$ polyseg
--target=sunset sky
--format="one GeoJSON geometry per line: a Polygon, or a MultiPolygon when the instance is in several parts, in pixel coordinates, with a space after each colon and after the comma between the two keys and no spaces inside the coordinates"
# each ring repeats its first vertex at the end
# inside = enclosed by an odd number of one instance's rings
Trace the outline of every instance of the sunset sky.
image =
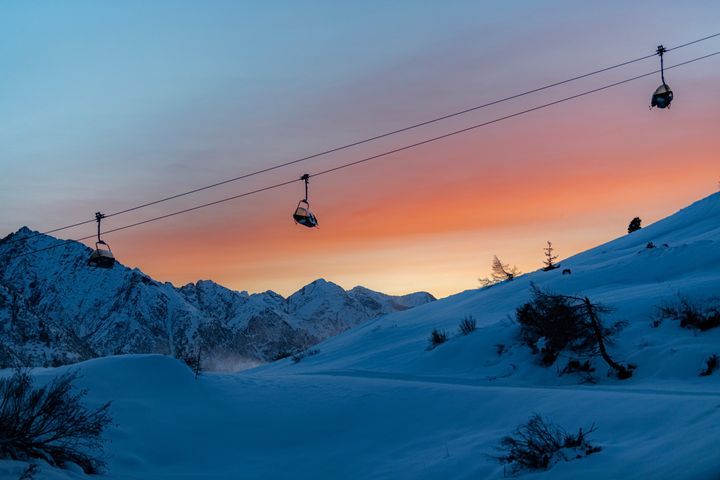
{"type": "MultiPolygon", "coordinates": [[[[672,2],[594,2],[368,1],[344,2],[182,1],[9,1],[0,3],[0,206],[0,236],[25,226],[42,231],[91,218],[97,209],[108,213],[311,154],[651,53],[660,42],[669,48],[720,31],[720,4],[716,1],[672,2]]],[[[394,294],[423,290],[442,296],[478,286],[477,278],[487,275],[493,254],[527,272],[539,268],[547,239],[563,258],[625,233],[630,218],[640,216],[647,225],[717,190],[720,173],[720,56],[666,72],[676,98],[670,110],[648,110],[650,95],[660,82],[658,75],[311,180],[310,202],[321,223],[317,231],[294,225],[290,214],[304,193],[299,183],[106,236],[120,262],[177,285],[206,278],[235,289],[256,292],[270,289],[287,295],[320,276],[348,288],[359,285],[394,294]]],[[[657,69],[657,57],[639,63],[446,121],[107,220],[108,229],[285,181],[657,69]]],[[[666,66],[720,50],[719,37],[666,54],[666,66]]],[[[92,235],[94,224],[57,233],[62,239],[92,235]]]]}

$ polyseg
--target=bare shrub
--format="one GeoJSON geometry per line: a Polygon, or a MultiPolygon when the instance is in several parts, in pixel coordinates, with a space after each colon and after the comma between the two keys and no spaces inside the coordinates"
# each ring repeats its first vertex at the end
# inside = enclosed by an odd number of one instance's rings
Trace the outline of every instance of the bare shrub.
{"type": "Polygon", "coordinates": [[[34,387],[33,378],[27,370],[16,370],[10,378],[0,379],[0,454],[0,458],[27,461],[33,459],[42,459],[54,466],[63,467],[68,463],[78,464],[85,473],[97,473],[106,465],[100,456],[103,450],[102,433],[111,421],[108,402],[95,409],[89,409],[81,403],[87,391],[75,389],[73,383],[78,377],[77,372],[69,372],[58,376],[44,386],[34,387]]]}
{"type": "Polygon", "coordinates": [[[578,359],[569,359],[565,367],[558,371],[560,376],[571,374],[579,375],[584,383],[590,383],[594,384],[597,381],[593,373],[595,369],[589,360],[582,361],[578,359]]]}
{"type": "Polygon", "coordinates": [[[667,318],[674,320],[679,321],[682,328],[693,329],[701,331],[706,331],[720,326],[720,305],[714,302],[703,307],[690,302],[687,298],[680,298],[677,304],[661,306],[659,309],[659,314],[660,320],[667,318]]]}
{"type": "Polygon", "coordinates": [[[503,438],[498,447],[500,454],[492,457],[502,464],[509,465],[509,474],[514,475],[526,471],[546,470],[555,463],[559,461],[566,461],[576,458],[580,458],[601,451],[601,447],[591,445],[586,437],[597,429],[593,425],[585,432],[581,427],[576,434],[569,434],[561,427],[546,420],[536,412],[526,423],[521,425],[510,435],[503,438]]]}
{"type": "Polygon", "coordinates": [[[720,365],[720,358],[717,354],[713,354],[705,360],[706,365],[704,369],[698,374],[701,376],[710,376],[716,370],[717,370],[720,365]]]}
{"type": "Polygon", "coordinates": [[[175,357],[183,362],[193,373],[196,380],[204,370],[203,366],[202,345],[198,346],[195,352],[191,352],[187,346],[183,345],[177,345],[175,349],[175,357]]]}
{"type": "Polygon", "coordinates": [[[440,345],[444,343],[448,340],[448,334],[443,330],[433,329],[429,338],[429,343],[428,350],[431,350],[440,345]]]}
{"type": "Polygon", "coordinates": [[[278,361],[292,356],[293,355],[292,351],[286,350],[281,350],[275,354],[273,358],[273,361],[278,361]]]}
{"type": "Polygon", "coordinates": [[[203,363],[202,351],[202,347],[198,347],[196,354],[193,355],[189,354],[182,358],[183,362],[188,366],[193,373],[196,381],[204,370],[203,363]]]}
{"type": "Polygon", "coordinates": [[[608,308],[598,304],[594,304],[586,297],[575,297],[546,293],[533,284],[531,301],[516,308],[516,319],[520,325],[522,339],[535,353],[541,355],[541,365],[548,366],[553,365],[561,351],[567,349],[577,354],[594,356],[599,355],[616,373],[621,380],[631,377],[634,366],[620,364],[614,361],[607,352],[606,344],[611,342],[613,338],[627,323],[619,322],[608,328],[601,321],[600,314],[608,312],[608,308]]]}
{"type": "Polygon", "coordinates": [[[459,327],[459,332],[463,335],[468,335],[476,330],[476,326],[477,327],[475,318],[472,316],[466,316],[459,324],[458,329],[459,327]]]}
{"type": "Polygon", "coordinates": [[[307,357],[314,356],[320,353],[320,349],[308,349],[296,353],[292,355],[292,359],[293,363],[297,364],[305,358],[307,357]]]}
{"type": "Polygon", "coordinates": [[[488,287],[507,281],[511,281],[522,273],[516,267],[504,263],[495,255],[491,264],[491,276],[478,279],[483,288],[488,287]]]}
{"type": "Polygon", "coordinates": [[[577,359],[570,359],[566,365],[561,371],[561,374],[565,374],[583,372],[587,373],[594,372],[595,369],[592,366],[589,360],[581,361],[577,359]]]}

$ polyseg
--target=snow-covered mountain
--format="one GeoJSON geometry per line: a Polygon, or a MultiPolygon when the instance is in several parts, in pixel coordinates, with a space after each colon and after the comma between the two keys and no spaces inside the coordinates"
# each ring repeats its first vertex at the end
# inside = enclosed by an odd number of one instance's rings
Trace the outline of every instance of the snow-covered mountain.
{"type": "Polygon", "coordinates": [[[118,263],[112,270],[90,269],[86,263],[90,250],[82,244],[71,242],[29,255],[23,253],[59,245],[63,241],[24,228],[0,241],[0,333],[3,345],[0,351],[0,365],[57,365],[100,356],[131,353],[158,353],[193,357],[200,347],[208,368],[234,368],[243,362],[256,363],[270,360],[304,348],[366,321],[385,314],[414,307],[435,300],[429,293],[416,293],[404,296],[390,296],[359,287],[346,291],[339,286],[321,279],[314,281],[286,299],[271,291],[255,294],[230,290],[211,281],[201,281],[178,288],[169,283],[157,282],[137,269],[130,269],[118,263]]]}

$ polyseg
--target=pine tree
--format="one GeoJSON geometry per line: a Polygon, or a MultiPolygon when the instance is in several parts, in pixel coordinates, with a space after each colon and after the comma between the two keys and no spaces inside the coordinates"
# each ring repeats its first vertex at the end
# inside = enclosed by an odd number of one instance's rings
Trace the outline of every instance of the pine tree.
{"type": "Polygon", "coordinates": [[[554,254],[554,250],[550,241],[547,241],[547,245],[544,249],[546,259],[543,262],[545,265],[544,271],[549,271],[558,268],[560,265],[554,263],[554,261],[558,259],[558,256],[554,254]]]}
{"type": "Polygon", "coordinates": [[[641,229],[641,219],[638,217],[634,217],[631,221],[628,227],[628,233],[632,233],[636,231],[641,229]]]}

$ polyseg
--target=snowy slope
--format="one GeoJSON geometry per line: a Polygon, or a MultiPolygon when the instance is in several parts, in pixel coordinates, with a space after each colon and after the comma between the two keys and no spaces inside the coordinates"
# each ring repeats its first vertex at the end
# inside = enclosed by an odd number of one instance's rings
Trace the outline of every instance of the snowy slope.
{"type": "MultiPolygon", "coordinates": [[[[295,363],[288,359],[236,374],[208,374],[195,381],[183,364],[163,356],[119,356],[80,363],[92,403],[112,399],[116,425],[109,430],[109,479],[265,479],[269,478],[426,479],[503,478],[503,468],[488,458],[501,438],[537,411],[570,430],[595,424],[599,429],[590,438],[604,450],[587,458],[555,464],[548,472],[525,474],[523,478],[572,479],[720,479],[720,456],[714,454],[720,433],[720,374],[699,378],[698,372],[709,353],[720,353],[720,329],[699,333],[681,328],[669,319],[656,328],[650,324],[659,305],[676,300],[679,293],[701,303],[720,294],[720,193],[703,200],[654,225],[563,261],[561,267],[572,269],[572,275],[538,271],[488,289],[471,291],[371,321],[318,344],[319,353],[295,363]],[[554,292],[586,295],[615,309],[605,320],[625,319],[629,324],[609,348],[615,358],[638,365],[633,378],[623,381],[604,376],[604,365],[596,361],[600,381],[595,385],[580,384],[576,376],[558,376],[554,368],[544,369],[519,341],[517,325],[509,319],[516,307],[528,299],[530,282],[554,292]],[[446,329],[451,335],[449,342],[427,351],[427,337],[433,328],[446,329]],[[456,335],[457,323],[467,314],[477,318],[479,329],[466,337],[456,335]],[[645,248],[651,240],[658,248],[645,248]]],[[[0,478],[15,478],[22,465],[16,462],[1,462],[0,478]]],[[[82,476],[43,468],[47,478],[78,478],[82,476]]],[[[48,378],[67,367],[39,371],[40,378],[48,378]]],[[[313,312],[323,304],[311,304],[313,312]]]]}
{"type": "Polygon", "coordinates": [[[325,338],[383,314],[407,309],[435,299],[424,292],[403,297],[390,296],[360,288],[347,291],[323,279],[315,281],[287,299],[271,291],[255,294],[230,290],[210,281],[201,281],[178,288],[168,283],[157,282],[137,269],[130,269],[118,263],[112,270],[90,269],[86,263],[90,249],[74,241],[62,244],[60,240],[24,228],[0,241],[0,322],[0,339],[18,354],[19,362],[0,364],[51,365],[67,363],[74,360],[121,353],[155,353],[193,356],[201,344],[210,367],[231,368],[243,362],[256,363],[273,359],[280,354],[305,348],[325,338]],[[38,317],[26,335],[35,341],[42,333],[46,349],[29,348],[26,341],[1,333],[19,330],[11,311],[38,317]],[[50,335],[41,332],[40,323],[54,326],[50,335]],[[58,247],[22,257],[23,253],[58,245],[58,247]],[[62,339],[70,337],[79,340],[82,345],[71,345],[62,339]]]}
{"type": "Polygon", "coordinates": [[[612,308],[607,320],[624,320],[629,323],[611,349],[621,360],[638,364],[638,369],[631,383],[659,377],[663,379],[685,379],[693,377],[705,358],[716,350],[720,354],[720,331],[697,334],[679,328],[677,324],[667,320],[658,329],[650,326],[659,306],[677,301],[679,295],[701,303],[713,298],[720,299],[720,194],[714,194],[662,221],[563,261],[562,268],[548,272],[537,271],[488,289],[468,291],[413,310],[386,316],[324,342],[321,346],[322,355],[308,359],[297,366],[280,362],[265,367],[269,371],[365,370],[401,374],[448,375],[478,378],[504,376],[513,368],[518,367],[508,379],[524,381],[543,375],[545,383],[570,381],[533,364],[529,351],[517,344],[517,328],[510,319],[517,307],[529,299],[531,282],[547,291],[572,295],[585,295],[612,308]],[[444,329],[453,336],[448,343],[432,351],[425,351],[432,328],[444,329]],[[478,319],[478,332],[466,337],[457,336],[457,325],[468,314],[478,319]],[[511,350],[500,357],[496,354],[498,344],[505,344],[511,350]],[[572,275],[562,275],[564,268],[571,269],[572,275]],[[653,242],[658,248],[646,248],[648,242],[653,242]]]}

